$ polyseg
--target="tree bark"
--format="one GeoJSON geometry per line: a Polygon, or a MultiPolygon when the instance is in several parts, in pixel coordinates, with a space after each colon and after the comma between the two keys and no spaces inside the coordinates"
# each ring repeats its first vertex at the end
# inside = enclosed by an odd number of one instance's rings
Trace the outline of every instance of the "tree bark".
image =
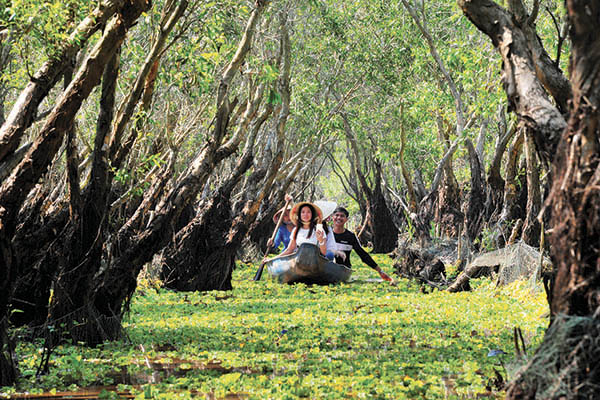
{"type": "Polygon", "coordinates": [[[137,276],[144,264],[150,260],[156,252],[165,246],[172,237],[172,229],[171,222],[177,219],[182,210],[194,199],[218,163],[238,149],[235,143],[221,143],[227,131],[231,109],[229,98],[229,87],[234,76],[240,68],[250,50],[253,36],[259,19],[267,3],[261,0],[251,14],[235,55],[223,72],[217,92],[216,111],[212,133],[209,138],[209,142],[191,164],[186,175],[168,193],[153,214],[153,218],[143,228],[141,224],[146,214],[140,207],[116,234],[110,244],[110,252],[107,256],[111,262],[99,277],[99,283],[93,293],[94,306],[99,314],[114,321],[113,330],[109,334],[120,336],[120,323],[122,316],[135,289],[137,276]]]}
{"type": "Polygon", "coordinates": [[[568,112],[568,102],[572,95],[570,83],[558,66],[558,64],[552,60],[544,48],[540,38],[536,32],[535,25],[538,10],[534,8],[531,14],[527,12],[522,0],[510,0],[508,3],[509,10],[514,17],[513,19],[515,23],[523,32],[535,66],[536,75],[546,90],[551,94],[559,109],[563,114],[568,112]]]}
{"type": "MultiPolygon", "coordinates": [[[[600,335],[598,313],[600,309],[600,188],[600,66],[600,38],[597,33],[597,25],[600,18],[600,3],[580,0],[566,0],[566,6],[571,24],[570,35],[572,46],[570,65],[573,96],[567,124],[561,129],[557,118],[536,118],[532,107],[539,107],[549,116],[558,114],[546,107],[538,90],[520,90],[519,79],[512,80],[515,86],[507,85],[505,89],[520,116],[529,109],[529,120],[523,122],[531,131],[543,161],[552,160],[552,189],[546,203],[551,209],[550,253],[556,272],[550,304],[551,322],[541,346],[509,386],[507,393],[508,399],[561,398],[597,398],[597,383],[600,379],[600,368],[597,362],[600,335]],[[545,145],[539,141],[545,137],[550,142],[545,145]],[[560,140],[555,141],[555,132],[560,140]]],[[[483,1],[467,1],[459,0],[459,4],[474,23],[492,38],[493,43],[503,49],[508,42],[502,42],[511,35],[511,45],[502,51],[505,67],[519,55],[527,57],[521,50],[526,41],[512,24],[510,15],[494,3],[483,1]]],[[[524,75],[529,73],[525,70],[520,70],[524,75]]]]}
{"type": "Polygon", "coordinates": [[[525,146],[525,151],[527,167],[527,202],[525,214],[526,218],[524,222],[522,238],[528,245],[535,247],[539,247],[541,227],[538,217],[541,207],[540,179],[539,166],[532,138],[528,136],[525,146]]]}
{"type": "Polygon", "coordinates": [[[88,39],[99,29],[104,26],[110,17],[124,4],[126,0],[104,0],[88,17],[83,20],[71,34],[62,49],[61,53],[51,58],[38,70],[29,83],[19,96],[6,120],[0,129],[0,161],[13,152],[19,145],[21,138],[27,129],[33,122],[39,105],[51,89],[56,84],[75,55],[85,44],[88,39]]]}
{"type": "MultiPolygon", "coordinates": [[[[69,211],[66,205],[50,213],[44,213],[43,208],[48,195],[47,190],[38,190],[23,208],[19,214],[18,218],[21,223],[12,242],[15,253],[19,254],[18,261],[18,275],[14,287],[14,292],[11,299],[11,323],[16,326],[22,326],[28,324],[32,327],[39,327],[46,321],[51,290],[51,285],[55,278],[61,258],[56,246],[69,218],[69,211]]],[[[33,335],[37,335],[37,328],[33,335]]]]}
{"type": "Polygon", "coordinates": [[[483,222],[484,215],[484,207],[485,197],[483,185],[483,173],[479,158],[471,141],[467,139],[466,144],[469,155],[471,174],[471,189],[469,195],[465,223],[467,236],[472,244],[480,234],[483,222]]]}
{"type": "Polygon", "coordinates": [[[515,23],[515,19],[513,15],[491,0],[458,0],[458,4],[473,24],[490,37],[494,46],[498,49],[503,61],[503,72],[502,79],[509,103],[509,111],[514,110],[518,116],[521,123],[527,127],[533,136],[540,159],[546,164],[550,163],[555,153],[559,138],[566,127],[566,121],[559,111],[550,101],[537,75],[536,68],[526,35],[515,23]]]}
{"type": "Polygon", "coordinates": [[[519,201],[520,193],[518,180],[518,171],[519,159],[522,151],[524,140],[524,132],[521,130],[514,139],[508,151],[508,157],[506,165],[506,177],[503,198],[503,206],[498,223],[499,229],[501,233],[498,239],[498,247],[502,247],[506,243],[507,239],[510,235],[511,223],[523,217],[523,211],[519,205],[519,201]]]}
{"type": "MultiPolygon", "coordinates": [[[[0,300],[0,318],[6,318],[9,297],[12,292],[16,276],[16,257],[11,242],[16,225],[16,215],[24,200],[38,180],[48,167],[59,148],[65,134],[72,124],[74,118],[82,103],[99,82],[104,66],[124,39],[128,29],[142,12],[150,5],[143,0],[130,0],[123,9],[123,13],[111,20],[102,38],[93,48],[70,85],[59,98],[55,107],[42,128],[38,137],[24,159],[0,188],[0,244],[3,266],[0,270],[1,293],[0,300]]],[[[0,337],[4,333],[0,326],[0,337]]],[[[6,345],[2,342],[0,348],[6,345]]],[[[4,364],[0,369],[6,369],[4,364]]]]}

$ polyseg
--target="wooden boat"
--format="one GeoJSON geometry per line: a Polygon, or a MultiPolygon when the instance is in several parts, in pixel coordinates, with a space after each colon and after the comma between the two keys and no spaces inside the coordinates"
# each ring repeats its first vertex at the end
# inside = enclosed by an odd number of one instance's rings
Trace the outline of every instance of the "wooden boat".
{"type": "Polygon", "coordinates": [[[266,263],[265,266],[273,279],[277,279],[281,283],[288,283],[288,284],[300,282],[308,284],[319,284],[323,285],[344,282],[348,280],[351,274],[352,270],[346,266],[335,263],[322,256],[317,246],[307,243],[303,243],[295,253],[272,260],[266,263]]]}

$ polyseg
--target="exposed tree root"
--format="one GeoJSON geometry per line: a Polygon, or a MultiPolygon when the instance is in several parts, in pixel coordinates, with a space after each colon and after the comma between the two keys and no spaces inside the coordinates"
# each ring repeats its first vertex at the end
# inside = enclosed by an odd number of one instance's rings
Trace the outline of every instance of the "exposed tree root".
{"type": "Polygon", "coordinates": [[[544,341],[531,360],[517,372],[507,391],[507,398],[514,399],[596,399],[600,390],[600,365],[598,361],[600,357],[600,320],[596,318],[574,316],[558,315],[546,333],[544,341]]]}

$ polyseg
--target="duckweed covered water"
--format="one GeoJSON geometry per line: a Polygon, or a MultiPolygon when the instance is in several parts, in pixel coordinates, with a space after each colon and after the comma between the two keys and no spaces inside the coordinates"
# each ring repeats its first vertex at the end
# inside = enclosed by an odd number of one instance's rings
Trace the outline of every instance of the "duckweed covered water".
{"type": "MultiPolygon", "coordinates": [[[[234,290],[230,292],[178,293],[142,285],[132,303],[131,313],[125,323],[128,339],[92,349],[70,345],[58,347],[51,360],[51,374],[35,381],[34,375],[41,356],[40,344],[20,343],[18,353],[22,376],[17,387],[0,388],[4,396],[26,393],[72,391],[93,386],[106,385],[101,398],[189,398],[199,396],[210,398],[288,399],[299,398],[339,399],[352,398],[390,399],[497,398],[502,396],[502,381],[506,379],[505,365],[510,363],[514,353],[513,327],[520,326],[529,350],[537,346],[547,325],[544,290],[532,290],[528,284],[519,282],[497,290],[489,279],[476,282],[474,292],[422,294],[417,283],[401,280],[396,288],[377,279],[377,274],[367,267],[355,267],[353,282],[333,286],[279,285],[265,277],[259,282],[251,281],[257,265],[240,265],[234,273],[234,290]]],[[[385,256],[375,256],[380,265],[391,273],[390,260],[385,256]]],[[[362,265],[357,259],[352,265],[362,265]]]]}

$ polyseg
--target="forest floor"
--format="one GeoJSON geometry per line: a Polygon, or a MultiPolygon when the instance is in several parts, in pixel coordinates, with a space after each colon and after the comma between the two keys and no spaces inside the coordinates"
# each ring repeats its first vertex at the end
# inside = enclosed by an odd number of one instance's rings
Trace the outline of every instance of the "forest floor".
{"type": "MultiPolygon", "coordinates": [[[[394,287],[380,280],[374,271],[353,259],[355,269],[350,283],[333,286],[280,285],[270,280],[265,272],[260,282],[251,281],[257,266],[240,264],[234,273],[234,290],[229,292],[179,293],[156,288],[155,283],[143,281],[135,297],[125,327],[129,339],[92,348],[66,344],[55,349],[50,362],[50,374],[36,379],[35,374],[42,354],[41,343],[19,343],[17,354],[22,375],[17,386],[0,388],[0,396],[50,398],[65,398],[63,391],[69,391],[72,398],[186,398],[198,396],[211,399],[286,399],[301,398],[334,399],[392,399],[499,398],[503,395],[502,384],[523,361],[515,358],[513,329],[520,326],[530,355],[540,342],[548,322],[544,290],[527,282],[516,282],[500,289],[488,278],[471,281],[474,291],[459,293],[439,292],[423,293],[419,284],[403,279],[394,287]]],[[[376,260],[388,272],[392,271],[391,260],[385,255],[374,255],[376,260]]]]}

